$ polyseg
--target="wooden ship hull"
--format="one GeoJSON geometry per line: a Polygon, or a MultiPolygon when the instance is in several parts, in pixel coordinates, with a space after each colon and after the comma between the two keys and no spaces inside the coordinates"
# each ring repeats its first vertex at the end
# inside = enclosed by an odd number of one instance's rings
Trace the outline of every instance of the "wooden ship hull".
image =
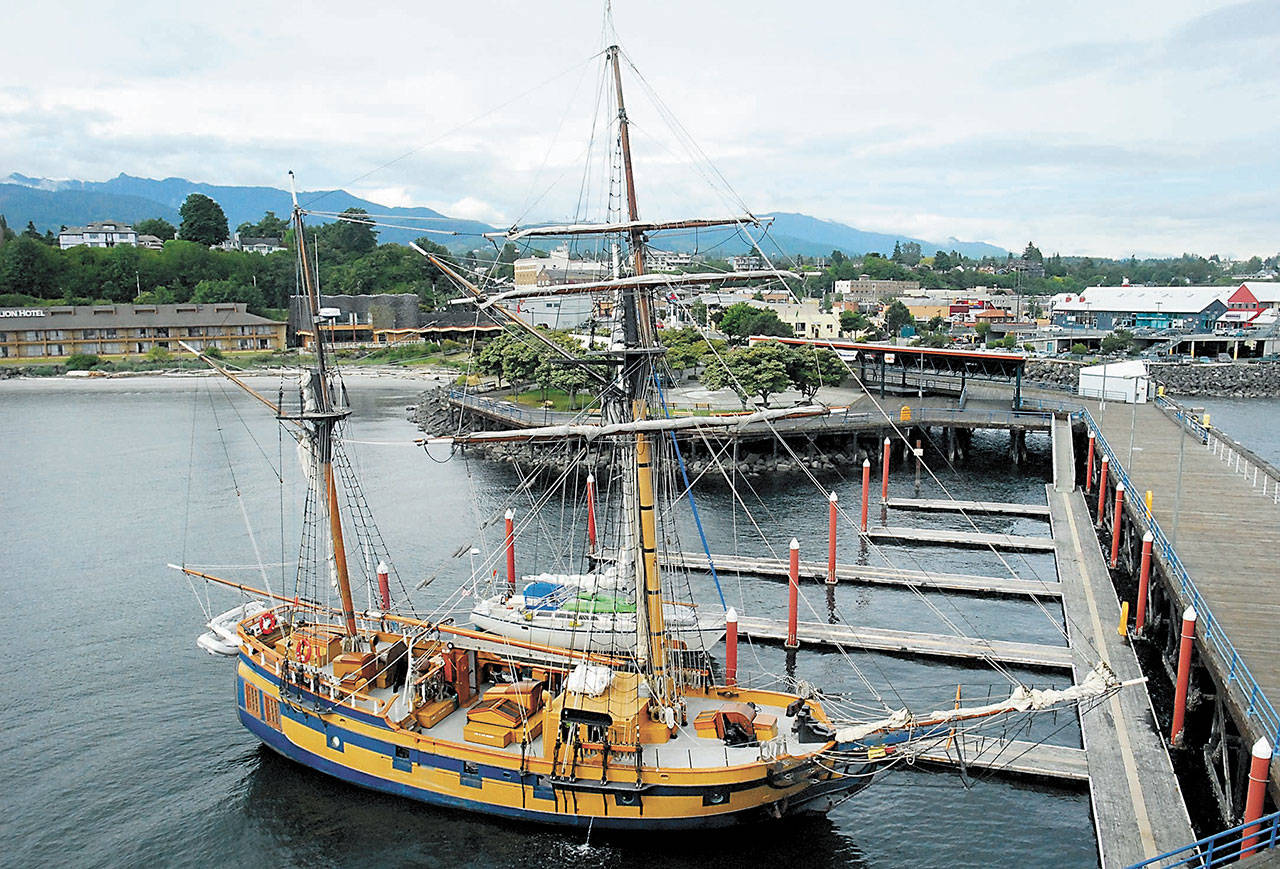
{"type": "MultiPolygon", "coordinates": [[[[350,784],[427,803],[544,824],[629,830],[710,828],[822,810],[871,781],[869,765],[835,772],[831,762],[817,763],[819,753],[831,745],[823,740],[802,746],[789,730],[797,718],[782,705],[796,702],[789,695],[708,685],[701,693],[687,696],[690,727],[673,739],[664,723],[652,721],[642,708],[635,709],[640,743],[608,746],[555,739],[547,746],[547,726],[557,730],[566,711],[565,691],[511,726],[476,724],[476,712],[495,689],[502,694],[510,684],[489,684],[482,675],[498,664],[497,656],[448,648],[450,644],[414,648],[428,661],[460,653],[477,668],[462,665],[452,673],[458,696],[407,707],[379,676],[366,672],[346,681],[338,700],[331,696],[335,665],[341,673],[345,655],[317,667],[278,654],[274,645],[244,630],[235,692],[239,719],[263,744],[285,757],[350,784]],[[749,745],[728,746],[713,728],[717,710],[737,710],[754,703],[757,711],[749,745]]],[[[563,683],[562,671],[529,665],[520,672],[563,683]]],[[[634,694],[634,687],[621,672],[614,676],[634,694]]],[[[393,646],[398,635],[388,634],[385,640],[393,646]]]]}

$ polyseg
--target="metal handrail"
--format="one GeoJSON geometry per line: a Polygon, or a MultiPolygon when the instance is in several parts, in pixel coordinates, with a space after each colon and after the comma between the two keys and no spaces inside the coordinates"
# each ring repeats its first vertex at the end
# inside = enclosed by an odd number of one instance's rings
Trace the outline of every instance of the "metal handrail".
{"type": "Polygon", "coordinates": [[[1244,823],[1127,867],[1125,869],[1141,869],[1158,866],[1162,869],[1184,866],[1202,867],[1209,869],[1240,859],[1246,850],[1252,853],[1263,849],[1275,847],[1280,831],[1280,812],[1275,812],[1252,822],[1244,823]]]}

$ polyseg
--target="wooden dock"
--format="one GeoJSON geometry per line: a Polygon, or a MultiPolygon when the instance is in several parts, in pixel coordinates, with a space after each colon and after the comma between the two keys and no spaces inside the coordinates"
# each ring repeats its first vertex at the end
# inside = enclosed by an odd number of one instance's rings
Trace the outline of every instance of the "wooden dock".
{"type": "MultiPolygon", "coordinates": [[[[1054,598],[1061,596],[1057,581],[912,570],[885,566],[837,564],[836,573],[838,582],[896,586],[985,595],[1054,598]]],[[[743,573],[756,576],[784,579],[788,577],[788,562],[780,559],[758,558],[713,553],[711,557],[718,573],[743,573]]],[[[710,572],[705,553],[679,552],[665,554],[662,566],[702,572],[710,572]]],[[[800,565],[801,579],[825,581],[827,576],[826,562],[801,560],[800,565]]]]}
{"type": "MultiPolygon", "coordinates": [[[[990,661],[1046,669],[1069,669],[1071,665],[1070,649],[1064,646],[996,640],[861,626],[807,622],[799,622],[797,636],[802,645],[839,646],[856,649],[974,661],[990,661]]],[[[739,632],[756,640],[783,642],[787,635],[787,623],[783,620],[739,617],[739,632]]]]}
{"type": "Polygon", "coordinates": [[[1002,502],[977,501],[946,499],[930,499],[891,497],[885,503],[889,508],[913,511],[942,512],[973,514],[1016,516],[1048,520],[1049,516],[1049,506],[1043,505],[1002,502]]]}
{"type": "Polygon", "coordinates": [[[919,761],[956,767],[988,770],[1037,778],[1082,782],[1089,782],[1089,771],[1085,749],[958,733],[953,742],[929,749],[919,755],[919,761]]]}
{"type": "Polygon", "coordinates": [[[974,531],[896,526],[892,527],[870,528],[866,534],[872,540],[882,542],[898,542],[971,548],[991,548],[1012,551],[1052,552],[1054,548],[1053,538],[1049,537],[1030,536],[974,531]]]}
{"type": "MultiPolygon", "coordinates": [[[[1091,400],[1086,404],[1130,478],[1132,493],[1126,493],[1130,516],[1147,490],[1153,490],[1153,516],[1172,544],[1204,602],[1273,707],[1280,705],[1280,600],[1273,589],[1277,571],[1276,541],[1280,539],[1280,510],[1269,495],[1264,498],[1249,478],[1235,471],[1153,404],[1131,405],[1108,403],[1105,413],[1091,400]],[[1128,450],[1132,431],[1134,450],[1128,450]]],[[[1262,736],[1275,743],[1276,735],[1247,714],[1255,707],[1244,684],[1233,671],[1233,665],[1211,644],[1203,642],[1204,624],[1197,627],[1196,652],[1214,675],[1247,745],[1262,736]]],[[[1280,786],[1280,763],[1271,764],[1273,795],[1280,786]]],[[[1167,569],[1158,546],[1154,557],[1167,569]]]]}
{"type": "MultiPolygon", "coordinates": [[[[1092,808],[1101,864],[1106,869],[1130,865],[1195,841],[1186,807],[1145,686],[1127,687],[1081,713],[1082,738],[1086,750],[1092,808]]],[[[1143,677],[1133,649],[1119,635],[1120,606],[1081,491],[1061,491],[1061,484],[1047,486],[1058,568],[1076,682],[1080,681],[1100,658],[1107,663],[1122,682],[1143,677]]]]}

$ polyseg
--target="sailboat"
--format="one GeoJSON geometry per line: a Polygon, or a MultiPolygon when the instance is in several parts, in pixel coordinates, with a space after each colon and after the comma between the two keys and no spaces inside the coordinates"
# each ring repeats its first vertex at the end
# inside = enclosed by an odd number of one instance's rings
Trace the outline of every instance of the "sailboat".
{"type": "MultiPolygon", "coordinates": [[[[608,559],[594,539],[584,571],[530,574],[518,589],[511,546],[515,534],[510,513],[505,537],[508,571],[480,603],[511,603],[520,620],[551,594],[572,597],[579,617],[607,614],[600,643],[575,643],[546,632],[521,635],[489,619],[470,627],[414,610],[408,591],[392,596],[393,560],[378,535],[342,441],[351,406],[323,329],[318,329],[313,364],[288,400],[260,395],[213,358],[200,356],[267,406],[297,442],[308,485],[301,556],[293,595],[252,587],[184,564],[176,567],[190,577],[237,590],[261,605],[241,605],[213,621],[234,622],[236,670],[234,700],[239,720],[264,745],[297,763],[349,783],[413,800],[530,822],[638,830],[708,828],[827,809],[870,784],[878,771],[986,722],[1065,707],[1104,696],[1119,687],[1105,666],[1067,690],[1034,690],[1018,684],[1000,701],[919,713],[887,707],[856,717],[811,686],[785,679],[763,686],[736,663],[737,634],[729,634],[723,671],[681,633],[671,610],[673,580],[662,567],[667,510],[687,486],[674,432],[822,413],[816,406],[755,412],[740,418],[673,418],[664,412],[659,375],[663,351],[655,324],[656,297],[678,279],[645,271],[646,234],[664,229],[721,225],[742,220],[646,222],[639,218],[618,47],[604,53],[614,89],[627,214],[615,222],[512,229],[504,237],[603,235],[622,239],[630,249],[630,269],[606,280],[529,288],[540,296],[592,293],[610,297],[618,322],[611,344],[592,361],[601,404],[598,416],[570,425],[453,435],[454,446],[499,441],[558,443],[607,459],[608,489],[599,496],[614,541],[608,559]],[[371,605],[357,610],[353,586],[363,570],[371,605]]],[[[297,194],[292,214],[302,287],[317,326],[334,315],[321,304],[297,194]]],[[[509,289],[490,295],[433,254],[434,263],[472,294],[476,305],[521,325],[505,304],[521,294],[509,289]]],[[[719,283],[759,278],[758,271],[714,275],[719,283]]],[[[531,328],[529,340],[555,346],[531,328]]]]}

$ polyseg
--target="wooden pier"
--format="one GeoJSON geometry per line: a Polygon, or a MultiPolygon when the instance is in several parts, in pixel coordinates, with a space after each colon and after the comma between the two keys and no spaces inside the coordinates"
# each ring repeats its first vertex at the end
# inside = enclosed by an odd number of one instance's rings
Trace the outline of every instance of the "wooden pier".
{"type": "MultiPolygon", "coordinates": [[[[1067,647],[1033,643],[990,640],[964,636],[937,634],[862,626],[808,622],[800,621],[797,636],[802,645],[839,646],[856,649],[974,661],[989,661],[1045,669],[1069,669],[1072,665],[1070,651],[1067,647]]],[[[739,632],[756,640],[783,642],[787,636],[786,620],[739,617],[739,632]]]]}
{"type": "Polygon", "coordinates": [[[942,512],[1017,516],[1047,520],[1050,514],[1049,506],[1043,505],[1001,502],[891,497],[885,503],[889,508],[913,511],[942,512]]]}
{"type": "Polygon", "coordinates": [[[870,528],[867,532],[868,538],[880,542],[899,542],[972,548],[991,548],[1012,551],[1052,552],[1055,548],[1052,537],[1043,537],[972,531],[897,526],[893,527],[870,528]]]}
{"type": "MultiPolygon", "coordinates": [[[[994,596],[1024,596],[1046,598],[1060,598],[1061,592],[1057,581],[913,570],[884,566],[849,564],[837,564],[836,575],[838,582],[896,586],[994,596]]],[[[779,559],[759,558],[712,553],[711,557],[718,572],[746,574],[763,577],[786,579],[788,575],[788,561],[779,559]]],[[[666,554],[662,566],[709,573],[707,557],[704,553],[682,552],[666,554]]],[[[827,563],[801,560],[800,577],[805,580],[827,580],[827,563]]]]}
{"type": "MultiPolygon", "coordinates": [[[[1158,855],[1195,840],[1179,785],[1145,685],[1134,685],[1081,712],[1081,730],[1086,751],[1092,810],[1102,867],[1126,866],[1158,855]]],[[[1119,634],[1120,605],[1082,493],[1074,487],[1070,431],[1054,433],[1055,483],[1046,487],[1075,680],[1080,682],[1099,659],[1107,663],[1120,681],[1142,679],[1142,670],[1132,649],[1119,634]]]]}

